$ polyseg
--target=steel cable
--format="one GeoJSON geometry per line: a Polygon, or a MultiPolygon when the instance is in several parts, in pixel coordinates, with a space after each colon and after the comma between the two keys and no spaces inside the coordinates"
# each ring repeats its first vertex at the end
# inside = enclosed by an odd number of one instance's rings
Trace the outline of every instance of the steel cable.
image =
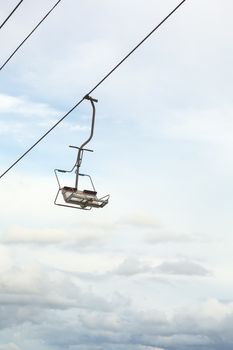
{"type": "Polygon", "coordinates": [[[0,26],[0,29],[2,29],[2,28],[14,13],[21,4],[23,1],[24,0],[21,0],[12,11],[3,22],[0,26]]]}

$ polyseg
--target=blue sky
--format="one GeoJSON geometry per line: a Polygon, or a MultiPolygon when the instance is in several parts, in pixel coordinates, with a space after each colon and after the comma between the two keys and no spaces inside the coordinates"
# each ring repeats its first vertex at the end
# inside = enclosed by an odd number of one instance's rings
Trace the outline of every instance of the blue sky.
{"type": "MultiPolygon", "coordinates": [[[[111,194],[109,205],[102,209],[88,212],[56,207],[53,202],[57,189],[53,168],[71,168],[77,155],[68,145],[80,145],[87,135],[92,111],[88,102],[83,102],[68,118],[19,164],[1,180],[0,263],[0,350],[132,350],[232,350],[233,303],[232,262],[233,147],[232,62],[232,2],[228,0],[188,0],[180,10],[94,93],[93,97],[98,98],[95,135],[90,145],[94,152],[85,156],[82,171],[92,174],[99,195],[111,194]]],[[[2,172],[88,91],[178,3],[174,0],[116,1],[85,1],[63,0],[54,12],[1,72],[0,97],[0,167],[2,172]]],[[[51,0],[25,1],[0,32],[1,62],[5,60],[23,38],[54,4],[51,0]]],[[[0,6],[0,23],[17,3],[9,0],[0,6]]]]}

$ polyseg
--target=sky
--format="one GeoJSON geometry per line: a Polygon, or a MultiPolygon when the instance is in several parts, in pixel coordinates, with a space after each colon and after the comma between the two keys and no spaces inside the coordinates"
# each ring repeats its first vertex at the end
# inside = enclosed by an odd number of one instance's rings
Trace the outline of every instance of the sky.
{"type": "MultiPolygon", "coordinates": [[[[97,98],[95,134],[89,146],[95,152],[85,154],[81,171],[91,174],[99,196],[110,194],[109,204],[102,209],[84,211],[55,206],[53,202],[58,189],[53,169],[70,169],[75,161],[77,152],[68,145],[79,146],[88,136],[91,118],[91,105],[86,100],[41,143],[0,180],[0,350],[228,350],[233,348],[233,275],[232,270],[233,218],[232,214],[233,198],[233,105],[232,98],[233,76],[232,16],[233,4],[231,0],[187,0],[175,14],[107,80],[91,96],[97,98]]],[[[63,0],[54,11],[5,67],[0,73],[0,172],[4,171],[29,147],[72,107],[179,3],[175,0],[119,0],[85,1],[63,0]]],[[[0,32],[1,64],[56,2],[51,0],[25,0],[0,32]]],[[[18,2],[9,0],[0,2],[0,24],[4,20],[18,2]]],[[[62,175],[62,185],[73,186],[74,178],[62,175]]]]}

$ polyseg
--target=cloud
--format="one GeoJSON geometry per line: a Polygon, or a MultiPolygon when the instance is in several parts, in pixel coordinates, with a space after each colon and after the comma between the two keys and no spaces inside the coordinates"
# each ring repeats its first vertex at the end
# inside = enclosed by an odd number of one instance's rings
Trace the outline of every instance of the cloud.
{"type": "MultiPolygon", "coordinates": [[[[13,134],[21,137],[31,137],[36,133],[36,129],[49,128],[55,124],[64,112],[46,103],[38,102],[31,100],[25,96],[16,96],[0,93],[0,114],[3,118],[0,122],[0,134],[4,136],[13,134]]],[[[86,121],[81,118],[79,118],[80,123],[67,121],[62,124],[64,130],[71,132],[85,132],[89,130],[89,126],[85,125],[86,121]]]]}
{"type": "Polygon", "coordinates": [[[147,275],[158,275],[162,274],[167,275],[192,276],[209,276],[211,272],[199,264],[191,261],[186,260],[176,261],[165,261],[159,264],[155,265],[155,262],[142,261],[141,259],[133,258],[127,258],[112,272],[118,275],[126,276],[147,275]]]}
{"type": "Polygon", "coordinates": [[[13,227],[8,233],[5,237],[4,241],[7,243],[15,243],[15,244],[19,243],[24,244],[28,243],[28,244],[32,243],[37,244],[57,244],[63,242],[67,240],[67,235],[63,230],[55,229],[45,229],[47,228],[39,229],[23,227],[13,227]]]}
{"type": "Polygon", "coordinates": [[[162,348],[147,346],[141,346],[139,350],[165,350],[164,348],[162,349],[162,348]]]}
{"type": "Polygon", "coordinates": [[[204,242],[206,238],[205,234],[199,235],[201,234],[183,233],[178,233],[168,229],[161,223],[161,220],[157,219],[154,215],[150,214],[140,213],[134,212],[136,213],[130,213],[126,216],[122,217],[120,220],[116,221],[115,226],[119,228],[123,226],[136,230],[140,230],[143,234],[143,239],[146,243],[153,244],[178,243],[197,243],[204,242]]]}
{"type": "MultiPolygon", "coordinates": [[[[110,290],[106,292],[106,280],[102,287],[94,283],[94,289],[83,283],[79,283],[75,276],[59,272],[53,269],[48,270],[34,263],[27,266],[9,268],[6,272],[1,274],[0,283],[0,324],[2,329],[8,329],[14,331],[14,327],[27,329],[33,339],[44,343],[48,347],[56,346],[62,349],[66,348],[87,350],[91,347],[95,349],[107,348],[113,350],[152,350],[156,349],[175,350],[192,350],[196,347],[217,350],[219,345],[228,342],[233,344],[233,339],[228,332],[229,327],[233,324],[233,303],[222,303],[215,299],[206,302],[196,307],[189,307],[164,310],[160,310],[155,298],[150,304],[150,309],[139,307],[120,296],[116,297],[110,290]],[[219,336],[224,333],[224,340],[219,341],[217,335],[219,336]]],[[[184,271],[177,262],[165,263],[155,266],[147,261],[133,258],[124,260],[113,273],[117,274],[119,278],[132,276],[138,274],[172,273],[193,275],[203,273],[198,264],[189,264],[185,261],[188,268],[184,271]]],[[[123,280],[120,278],[113,290],[119,290],[125,294],[123,280]]]]}
{"type": "Polygon", "coordinates": [[[162,120],[160,126],[161,133],[168,139],[181,143],[192,142],[197,152],[201,152],[203,157],[212,159],[211,161],[224,163],[224,167],[231,168],[232,170],[232,163],[231,159],[228,155],[232,153],[233,147],[232,135],[233,129],[233,123],[232,119],[233,109],[231,105],[225,106],[211,108],[198,108],[189,112],[189,115],[187,119],[186,113],[180,112],[173,115],[165,120],[162,120]],[[212,155],[214,151],[214,158],[212,155]]]}
{"type": "Polygon", "coordinates": [[[156,229],[160,228],[160,222],[153,216],[148,215],[144,213],[132,213],[134,214],[130,214],[126,217],[122,217],[120,221],[119,219],[119,223],[122,225],[128,225],[133,227],[136,228],[143,229],[141,228],[150,229],[156,229]]]}
{"type": "Polygon", "coordinates": [[[0,125],[0,135],[7,137],[6,144],[8,144],[10,138],[14,138],[14,141],[11,140],[11,148],[14,147],[15,140],[18,142],[22,142],[26,139],[30,139],[34,137],[41,128],[45,125],[50,125],[54,120],[54,116],[59,116],[60,112],[56,109],[52,107],[45,103],[41,103],[33,101],[26,97],[22,96],[16,96],[0,93],[0,114],[1,118],[0,125]]]}
{"type": "Polygon", "coordinates": [[[151,271],[151,267],[150,267],[146,264],[142,262],[138,259],[134,258],[126,258],[114,271],[114,273],[118,275],[129,276],[146,273],[151,271]]]}
{"type": "MultiPolygon", "coordinates": [[[[225,307],[216,300],[214,301],[223,312],[220,319],[215,317],[212,322],[205,310],[209,302],[204,303],[195,310],[185,310],[179,309],[173,312],[170,309],[169,315],[154,309],[152,304],[151,310],[146,312],[137,312],[128,308],[117,312],[117,313],[105,315],[97,312],[90,312],[84,315],[80,313],[78,317],[72,317],[71,314],[67,314],[65,319],[56,321],[56,325],[47,324],[41,327],[39,333],[42,338],[46,340],[47,344],[62,348],[81,349],[85,350],[93,346],[94,349],[105,348],[113,350],[125,350],[129,349],[146,350],[159,349],[174,350],[215,349],[229,349],[233,342],[232,336],[228,331],[233,323],[233,312],[232,303],[225,307]]],[[[219,314],[215,308],[212,314],[219,314]]]]}
{"type": "Polygon", "coordinates": [[[0,350],[20,350],[20,348],[16,345],[12,343],[7,343],[9,344],[0,344],[0,350]]]}
{"type": "Polygon", "coordinates": [[[5,244],[19,244],[50,245],[54,245],[63,244],[68,247],[73,248],[78,246],[83,248],[93,246],[97,246],[105,244],[109,240],[105,232],[93,231],[91,227],[87,227],[80,225],[81,230],[77,231],[76,229],[70,229],[66,232],[64,229],[48,228],[19,227],[12,227],[5,236],[3,240],[5,244]]]}
{"type": "Polygon", "coordinates": [[[16,122],[10,123],[6,121],[0,121],[0,134],[3,135],[15,134],[17,135],[23,132],[23,124],[19,122],[16,122]]]}
{"type": "Polygon", "coordinates": [[[13,268],[1,275],[0,284],[0,304],[3,310],[4,308],[11,307],[19,308],[25,306],[30,310],[32,308],[37,308],[38,310],[49,309],[59,310],[74,309],[81,309],[100,310],[107,311],[111,310],[111,302],[106,300],[103,298],[88,290],[84,291],[83,288],[62,273],[54,271],[49,272],[34,264],[34,266],[24,266],[20,268],[13,268]]]}
{"type": "Polygon", "coordinates": [[[195,276],[207,276],[211,273],[208,270],[199,264],[194,262],[184,260],[182,261],[164,262],[157,266],[156,270],[158,273],[174,275],[195,276]]]}
{"type": "Polygon", "coordinates": [[[9,270],[12,267],[13,263],[13,258],[11,254],[11,252],[5,245],[1,244],[0,245],[0,254],[1,258],[0,263],[0,272],[2,273],[9,270]]]}
{"type": "Polygon", "coordinates": [[[150,244],[154,244],[173,243],[191,243],[203,241],[203,236],[191,234],[177,233],[161,229],[151,232],[147,233],[145,236],[145,241],[150,244]]]}
{"type": "MultiPolygon", "coordinates": [[[[127,349],[130,350],[167,350],[163,348],[161,348],[148,346],[138,345],[127,344],[127,349]]],[[[115,346],[111,344],[107,344],[109,350],[124,350],[126,349],[126,345],[120,344],[118,344],[115,346]]],[[[85,345],[73,345],[75,346],[70,346],[70,350],[89,350],[89,347],[85,345]]],[[[92,344],[91,347],[94,350],[101,350],[103,349],[102,345],[98,345],[92,344]]]]}
{"type": "Polygon", "coordinates": [[[28,98],[21,96],[13,96],[0,93],[0,114],[4,114],[2,115],[8,114],[19,115],[25,117],[37,117],[44,118],[56,116],[58,115],[58,110],[51,108],[48,104],[35,102],[31,102],[28,98]]]}

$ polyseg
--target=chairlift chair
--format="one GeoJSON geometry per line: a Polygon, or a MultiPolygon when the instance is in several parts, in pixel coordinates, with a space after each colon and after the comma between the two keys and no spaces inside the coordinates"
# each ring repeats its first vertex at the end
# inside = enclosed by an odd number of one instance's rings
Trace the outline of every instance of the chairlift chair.
{"type": "Polygon", "coordinates": [[[54,169],[55,174],[58,184],[59,188],[55,198],[54,203],[56,205],[79,209],[87,210],[91,210],[93,208],[102,208],[108,203],[110,195],[106,195],[102,197],[98,198],[97,193],[92,180],[91,176],[87,174],[80,173],[80,169],[83,157],[83,152],[86,151],[93,152],[93,150],[88,149],[84,148],[90,141],[93,137],[95,121],[95,102],[99,101],[89,96],[86,96],[85,99],[91,101],[92,111],[92,120],[90,136],[88,138],[80,147],[72,146],[68,146],[72,148],[78,149],[78,153],[76,162],[71,170],[54,169]],[[75,186],[73,187],[66,186],[62,187],[59,180],[58,173],[72,173],[75,169],[75,186]],[[91,184],[92,189],[88,189],[81,190],[79,187],[79,176],[84,176],[88,177],[91,184]],[[63,197],[63,202],[60,202],[60,197],[63,197]],[[62,196],[59,195],[62,194],[62,196]]]}

